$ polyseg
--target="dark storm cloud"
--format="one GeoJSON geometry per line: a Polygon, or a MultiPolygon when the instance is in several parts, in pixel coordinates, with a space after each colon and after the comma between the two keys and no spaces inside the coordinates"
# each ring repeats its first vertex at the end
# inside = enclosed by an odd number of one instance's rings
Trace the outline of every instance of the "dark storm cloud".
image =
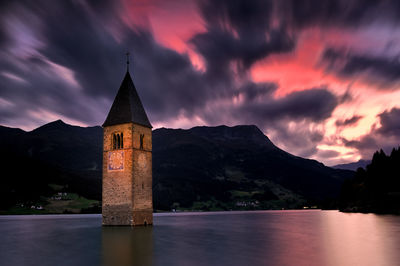
{"type": "Polygon", "coordinates": [[[1,27],[0,28],[0,46],[3,46],[6,41],[6,34],[5,30],[1,27]]]}
{"type": "Polygon", "coordinates": [[[399,22],[398,12],[400,11],[400,3],[396,0],[381,1],[369,0],[353,0],[349,1],[345,0],[323,1],[305,0],[292,0],[290,1],[277,1],[281,16],[288,19],[288,20],[294,27],[323,26],[346,27],[356,27],[371,23],[377,20],[386,21],[399,22]]]}
{"type": "MultiPolygon", "coordinates": [[[[182,109],[188,117],[199,111],[209,99],[228,98],[235,94],[235,76],[248,69],[250,65],[271,53],[290,51],[294,46],[294,42],[290,35],[282,28],[270,28],[271,3],[263,1],[209,2],[202,2],[201,7],[202,13],[208,26],[208,31],[195,36],[192,41],[196,48],[206,60],[207,70],[205,74],[195,70],[187,56],[163,47],[156,43],[151,33],[144,29],[129,29],[117,16],[118,5],[107,2],[65,2],[57,3],[42,1],[43,2],[17,4],[10,9],[15,17],[27,10],[41,23],[37,30],[45,45],[38,48],[39,55],[34,54],[25,60],[34,69],[41,68],[43,73],[50,70],[49,61],[69,69],[80,86],[84,97],[71,97],[71,87],[57,80],[52,82],[43,82],[43,76],[36,72],[31,75],[17,68],[12,72],[26,79],[35,90],[24,89],[26,97],[18,102],[27,110],[44,102],[41,96],[36,98],[31,94],[40,95],[47,99],[46,107],[71,118],[89,123],[94,120],[101,123],[92,111],[85,108],[85,98],[97,99],[101,98],[112,99],[122,77],[124,69],[120,55],[127,49],[134,50],[134,79],[145,105],[149,107],[151,117],[155,120],[161,120],[176,116],[182,109]],[[111,20],[123,37],[118,41],[103,27],[111,20]],[[237,68],[232,70],[231,63],[237,63],[237,68]]],[[[256,96],[262,86],[241,87],[249,100],[256,96]]],[[[6,98],[11,97],[13,88],[2,88],[2,95],[6,98]]],[[[3,68],[12,69],[12,62],[3,68]]]]}
{"type": "Polygon", "coordinates": [[[246,101],[253,101],[261,98],[262,99],[266,97],[271,98],[276,91],[278,87],[277,84],[273,83],[261,83],[247,82],[247,83],[240,87],[239,92],[238,90],[237,95],[244,95],[246,101]]]}
{"type": "MultiPolygon", "coordinates": [[[[278,123],[285,125],[290,121],[297,122],[302,122],[306,121],[314,123],[320,123],[330,117],[333,111],[339,103],[339,98],[330,92],[326,87],[316,88],[312,88],[301,91],[296,91],[281,97],[275,97],[274,93],[278,87],[276,83],[261,83],[247,82],[232,94],[232,96],[243,96],[241,103],[222,107],[215,111],[221,115],[217,117],[214,112],[204,114],[207,121],[213,124],[219,123],[221,116],[228,120],[230,116],[233,120],[246,121],[244,123],[255,124],[262,128],[271,127],[275,129],[279,128],[278,123]]],[[[283,126],[281,129],[285,130],[283,126]]]]}
{"type": "Polygon", "coordinates": [[[205,120],[212,124],[221,123],[218,121],[233,121],[237,123],[249,123],[257,125],[266,132],[270,132],[275,135],[274,140],[302,156],[309,156],[317,152],[316,145],[323,139],[324,130],[308,124],[319,124],[331,116],[332,112],[339,103],[339,99],[326,88],[315,88],[292,93],[280,98],[274,98],[274,93],[279,86],[272,83],[256,83],[249,81],[243,82],[238,88],[235,79],[239,75],[244,75],[254,63],[265,58],[271,54],[290,52],[294,50],[296,42],[296,36],[286,27],[285,23],[279,23],[273,26],[275,7],[276,2],[272,1],[200,1],[200,10],[205,22],[207,32],[193,36],[191,41],[195,48],[206,60],[207,71],[204,76],[208,84],[218,89],[219,96],[229,98],[233,88],[236,93],[244,96],[243,102],[239,105],[232,105],[210,113],[204,113],[205,120]],[[292,121],[292,127],[287,126],[292,121]]]}
{"type": "Polygon", "coordinates": [[[214,75],[215,71],[225,77],[230,74],[225,72],[229,67],[229,63],[233,61],[237,61],[239,70],[245,71],[256,61],[264,58],[272,53],[288,52],[294,49],[295,43],[294,37],[282,26],[273,28],[271,23],[273,8],[273,1],[244,1],[240,0],[230,1],[227,0],[223,1],[200,1],[200,11],[206,23],[207,32],[195,36],[191,41],[206,60],[209,73],[214,75]]]}
{"type": "Polygon", "coordinates": [[[234,28],[242,34],[247,34],[247,30],[256,31],[264,30],[270,28],[270,21],[273,10],[273,1],[265,0],[256,0],[252,1],[234,0],[206,1],[199,1],[199,6],[202,12],[203,17],[207,22],[209,26],[228,28],[230,26],[234,28]]]}
{"type": "Polygon", "coordinates": [[[8,123],[17,119],[21,121],[39,119],[43,110],[89,124],[101,124],[105,117],[125,72],[124,53],[129,49],[133,54],[131,72],[136,86],[151,120],[157,122],[172,120],[183,113],[188,119],[198,115],[208,124],[226,123],[226,118],[232,118],[236,124],[256,124],[265,131],[274,130],[278,140],[284,140],[287,145],[299,150],[298,154],[306,156],[316,153],[316,144],[320,142],[324,135],[323,129],[308,126],[311,123],[317,125],[330,117],[340,100],[326,88],[315,88],[291,93],[282,97],[274,98],[278,85],[274,83],[255,83],[249,79],[248,71],[253,64],[273,54],[294,51],[296,37],[283,22],[273,26],[275,1],[201,1],[199,7],[207,31],[194,35],[190,42],[205,61],[206,72],[195,70],[188,56],[167,48],[156,42],[150,29],[128,27],[120,16],[121,3],[106,1],[44,1],[26,2],[22,1],[6,7],[1,20],[0,35],[4,33],[4,42],[1,41],[0,81],[1,97],[11,107],[0,109],[0,123],[8,123]],[[13,53],[13,40],[15,36],[23,39],[28,46],[13,53]],[[11,17],[19,28],[15,28],[13,32],[6,28],[11,17]],[[234,97],[242,99],[240,104],[232,104],[234,97]],[[222,102],[230,103],[222,108],[222,102]],[[294,126],[287,127],[292,121],[294,126]]]}
{"type": "MultiPolygon", "coordinates": [[[[101,98],[108,99],[108,105],[113,98],[123,77],[125,69],[124,60],[124,54],[127,49],[133,51],[133,73],[134,79],[146,107],[149,107],[151,117],[155,120],[160,120],[176,115],[181,110],[185,110],[189,114],[206,100],[207,90],[201,88],[201,73],[194,70],[188,57],[163,47],[156,43],[151,33],[144,29],[137,29],[133,31],[120,21],[116,12],[117,8],[109,3],[96,3],[94,8],[84,2],[64,2],[56,3],[43,1],[42,5],[38,2],[33,6],[24,6],[16,5],[11,11],[16,18],[21,10],[29,8],[31,13],[41,21],[40,33],[46,46],[37,48],[39,54],[30,54],[28,58],[17,58],[10,55],[4,55],[0,64],[1,69],[6,69],[28,81],[30,86],[9,81],[4,75],[0,77],[3,81],[0,96],[13,102],[21,108],[14,116],[25,116],[29,110],[34,110],[41,107],[63,115],[67,117],[88,123],[102,123],[109,106],[99,105],[94,107],[102,111],[93,110],[88,107],[101,98]],[[79,92],[64,81],[57,78],[49,61],[69,69],[80,86],[79,92]],[[124,35],[123,39],[118,42],[103,26],[104,20],[111,18],[114,14],[113,21],[114,25],[118,25],[118,31],[124,35]],[[29,67],[29,71],[15,67],[15,60],[19,60],[29,67]],[[16,87],[20,90],[19,94],[15,93],[16,87]]],[[[1,124],[13,118],[1,116],[1,124]]]]}
{"type": "Polygon", "coordinates": [[[320,150],[318,153],[319,157],[326,158],[330,158],[339,156],[341,154],[337,151],[333,150],[320,150]]]}
{"type": "MultiPolygon", "coordinates": [[[[90,123],[97,119],[94,103],[90,97],[90,91],[102,97],[106,94],[105,90],[111,83],[105,70],[104,58],[116,53],[110,49],[104,49],[108,43],[112,43],[111,37],[99,31],[88,17],[83,8],[78,2],[63,1],[58,3],[46,1],[22,2],[8,4],[8,11],[2,18],[1,29],[7,29],[7,41],[2,47],[0,71],[4,73],[1,77],[1,97],[7,99],[13,103],[16,109],[14,116],[26,117],[36,112],[36,119],[40,120],[41,113],[56,113],[75,120],[90,123]],[[27,82],[23,83],[8,79],[4,72],[23,78],[27,82]],[[98,53],[98,46],[103,47],[103,53],[98,53]]],[[[2,117],[0,123],[16,119],[14,117],[2,117]]],[[[106,70],[112,72],[115,68],[109,68],[106,70]]]]}
{"type": "Polygon", "coordinates": [[[356,78],[360,76],[367,81],[384,85],[383,88],[400,81],[400,63],[399,58],[396,57],[392,58],[373,56],[365,54],[361,55],[355,54],[338,49],[328,48],[324,52],[321,59],[326,68],[326,72],[333,72],[342,77],[347,78],[356,78]]]}
{"type": "MultiPolygon", "coordinates": [[[[318,151],[316,147],[322,140],[324,136],[324,129],[317,126],[331,116],[332,113],[339,103],[338,97],[334,95],[326,88],[322,87],[293,92],[280,98],[276,98],[271,94],[267,93],[262,97],[247,98],[241,105],[231,109],[230,112],[233,117],[238,118],[247,123],[253,123],[257,125],[266,132],[272,134],[278,145],[290,150],[298,155],[308,157],[314,154],[318,151]]],[[[262,86],[259,84],[250,84],[249,86],[262,86]]],[[[271,89],[275,87],[267,87],[271,89]]]]}
{"type": "Polygon", "coordinates": [[[322,121],[330,117],[333,111],[336,107],[338,103],[338,98],[325,88],[314,88],[306,90],[293,92],[282,98],[272,99],[270,101],[254,103],[250,101],[239,110],[250,117],[257,117],[261,120],[267,119],[270,120],[289,118],[295,120],[310,119],[311,121],[318,122],[322,121]]]}
{"type": "MultiPolygon", "coordinates": [[[[42,6],[37,12],[46,25],[43,30],[43,35],[46,36],[46,47],[41,50],[44,55],[53,61],[74,70],[79,82],[87,95],[112,96],[112,92],[111,88],[115,87],[115,78],[121,75],[122,69],[121,58],[117,56],[123,53],[122,49],[128,49],[128,47],[119,48],[113,37],[90,15],[90,6],[76,4],[79,2],[64,1],[59,3],[51,2],[51,6],[42,6]],[[45,11],[48,7],[52,12],[45,11]],[[118,67],[109,67],[111,66],[120,66],[118,67]]],[[[113,6],[109,4],[111,14],[113,11],[113,6]]]]}
{"type": "Polygon", "coordinates": [[[359,120],[363,118],[363,116],[355,115],[353,117],[343,120],[337,120],[335,123],[336,126],[339,127],[344,127],[353,126],[357,124],[359,120]]]}
{"type": "MultiPolygon", "coordinates": [[[[195,70],[187,56],[178,54],[174,51],[158,46],[151,38],[151,42],[141,38],[141,40],[129,40],[131,47],[134,47],[136,62],[134,73],[134,79],[138,88],[142,88],[144,98],[150,100],[146,103],[155,116],[152,117],[160,121],[177,115],[180,110],[185,110],[186,113],[190,115],[203,106],[210,97],[212,97],[213,92],[203,78],[201,73],[195,70]]],[[[152,36],[148,34],[148,39],[152,36]]]]}
{"type": "Polygon", "coordinates": [[[338,98],[325,88],[314,88],[306,90],[294,92],[289,94],[282,98],[272,99],[263,103],[248,103],[238,110],[249,120],[254,121],[268,132],[268,129],[275,131],[274,135],[280,146],[290,150],[300,156],[309,157],[317,152],[317,144],[321,142],[325,133],[323,129],[313,126],[324,121],[325,119],[329,118],[338,104],[338,98]]]}
{"type": "Polygon", "coordinates": [[[348,89],[339,99],[340,104],[341,103],[345,103],[350,102],[353,100],[353,96],[352,95],[349,91],[348,89]]]}
{"type": "Polygon", "coordinates": [[[361,151],[364,150],[376,150],[380,148],[377,143],[375,137],[372,135],[365,135],[359,140],[348,140],[344,138],[342,140],[345,145],[345,146],[350,147],[356,148],[361,151]]]}
{"type": "Polygon", "coordinates": [[[400,144],[400,109],[398,108],[394,108],[389,111],[386,111],[380,114],[379,115],[381,126],[377,131],[380,134],[384,136],[394,136],[398,138],[400,144]]]}
{"type": "Polygon", "coordinates": [[[306,119],[302,121],[293,122],[293,120],[284,119],[280,120],[274,120],[270,121],[266,120],[264,122],[266,126],[266,132],[271,132],[274,136],[277,142],[278,146],[290,151],[295,154],[302,157],[309,157],[316,154],[318,152],[317,145],[319,143],[323,140],[325,132],[323,128],[314,127],[311,121],[306,119]]]}
{"type": "Polygon", "coordinates": [[[369,159],[376,150],[382,149],[387,152],[390,152],[393,147],[398,147],[400,143],[400,108],[392,108],[391,110],[387,110],[383,112],[377,116],[380,121],[380,127],[373,125],[369,133],[361,137],[357,140],[352,140],[342,139],[343,143],[348,147],[352,147],[358,149],[364,158],[369,159]]]}

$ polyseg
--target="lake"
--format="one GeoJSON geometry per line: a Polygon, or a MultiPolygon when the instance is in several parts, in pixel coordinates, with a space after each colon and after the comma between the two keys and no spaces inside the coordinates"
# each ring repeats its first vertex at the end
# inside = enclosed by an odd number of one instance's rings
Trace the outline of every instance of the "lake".
{"type": "Polygon", "coordinates": [[[0,265],[160,265],[338,265],[342,266],[349,265],[400,265],[400,216],[365,214],[341,213],[337,211],[301,210],[297,211],[276,211],[185,213],[165,213],[155,214],[153,227],[101,227],[101,215],[82,215],[0,216],[0,265]]]}

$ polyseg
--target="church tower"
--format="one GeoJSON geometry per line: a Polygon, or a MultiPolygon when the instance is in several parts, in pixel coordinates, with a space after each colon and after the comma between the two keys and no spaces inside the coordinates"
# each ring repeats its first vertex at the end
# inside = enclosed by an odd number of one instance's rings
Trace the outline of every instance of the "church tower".
{"type": "Polygon", "coordinates": [[[102,184],[103,188],[102,195],[102,225],[128,225],[132,226],[141,225],[149,225],[153,223],[152,184],[152,128],[130,75],[127,71],[107,117],[103,125],[103,171],[102,184]]]}

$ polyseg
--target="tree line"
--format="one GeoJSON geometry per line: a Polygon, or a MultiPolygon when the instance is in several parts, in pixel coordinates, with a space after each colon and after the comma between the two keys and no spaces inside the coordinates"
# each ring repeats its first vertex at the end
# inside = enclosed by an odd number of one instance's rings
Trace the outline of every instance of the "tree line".
{"type": "Polygon", "coordinates": [[[400,147],[393,149],[390,155],[386,155],[382,149],[374,153],[371,163],[365,168],[358,168],[355,174],[354,178],[345,181],[342,187],[339,200],[339,208],[341,211],[356,212],[363,212],[386,213],[400,214],[400,147]]]}

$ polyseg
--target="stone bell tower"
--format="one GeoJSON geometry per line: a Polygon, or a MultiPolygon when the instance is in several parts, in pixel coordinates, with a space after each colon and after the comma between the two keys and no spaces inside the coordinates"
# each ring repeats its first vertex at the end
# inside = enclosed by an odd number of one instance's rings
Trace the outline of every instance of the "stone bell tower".
{"type": "Polygon", "coordinates": [[[102,184],[103,188],[102,195],[102,225],[128,225],[132,226],[141,225],[151,225],[153,221],[152,186],[152,128],[128,70],[127,71],[103,126],[103,171],[102,184]]]}

